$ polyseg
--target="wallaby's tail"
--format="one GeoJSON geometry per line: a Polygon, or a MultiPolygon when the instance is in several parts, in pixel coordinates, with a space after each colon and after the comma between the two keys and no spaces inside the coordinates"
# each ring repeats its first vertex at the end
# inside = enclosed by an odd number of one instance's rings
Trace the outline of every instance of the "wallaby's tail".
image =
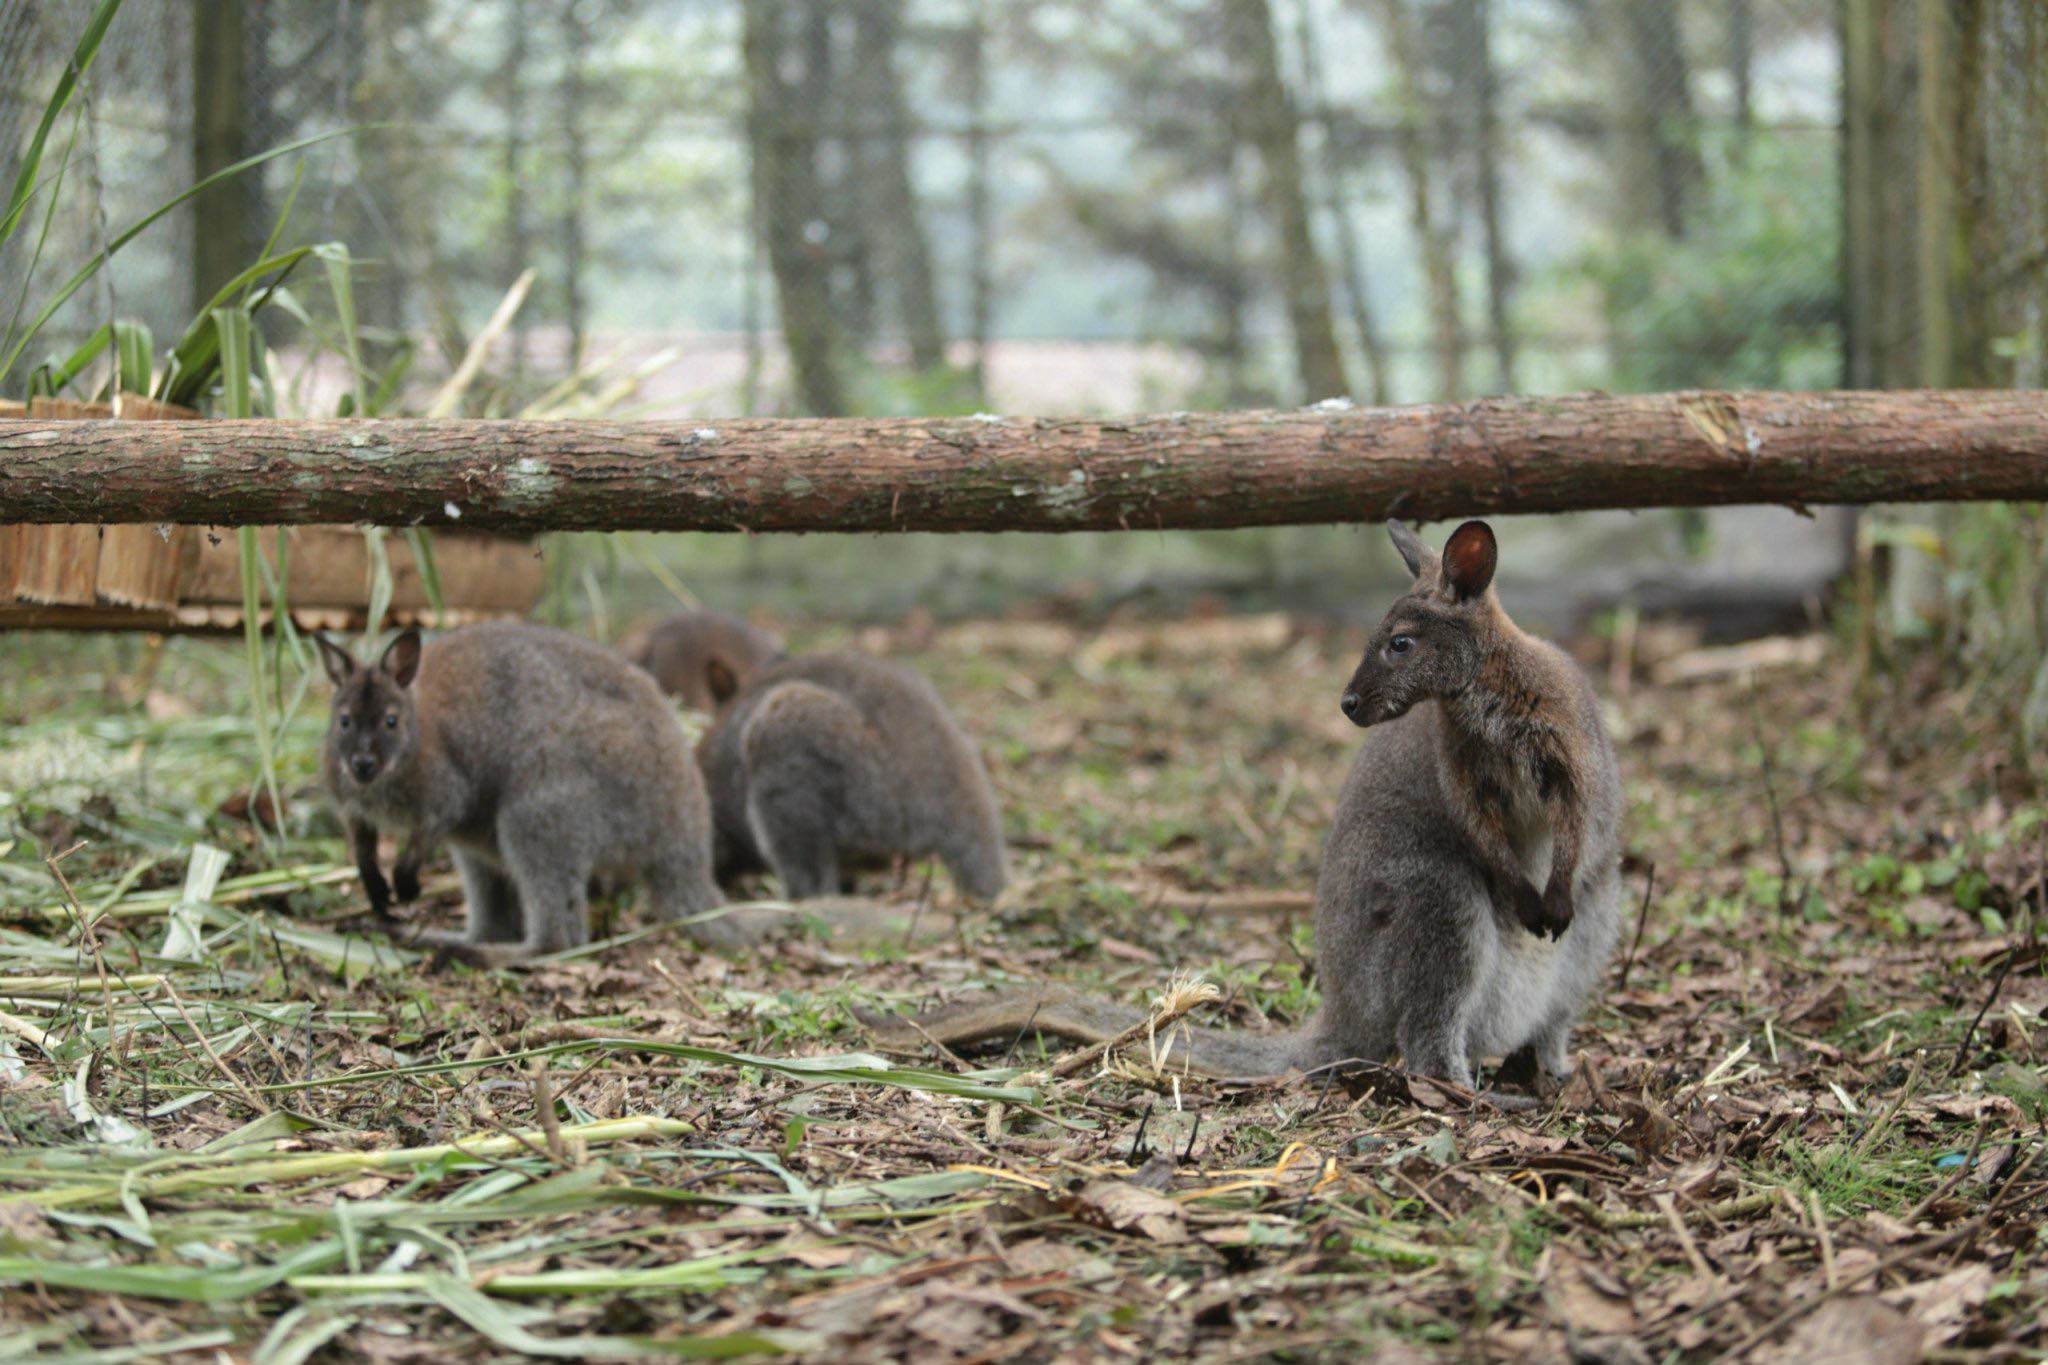
{"type": "MultiPolygon", "coordinates": [[[[957,1048],[992,1042],[1009,1044],[1036,1032],[1086,1043],[1108,1042],[1145,1023],[1147,1012],[1051,985],[1029,991],[994,995],[945,1006],[918,1016],[914,1023],[893,1015],[863,1016],[879,1045],[911,1051],[930,1041],[957,1048]]],[[[1175,1023],[1161,1027],[1156,1038],[1163,1070],[1220,1079],[1263,1079],[1281,1076],[1308,1064],[1311,1047],[1307,1035],[1295,1032],[1264,1035],[1175,1023]]],[[[1146,1043],[1141,1030],[1134,1046],[1142,1051],[1146,1043]]]]}

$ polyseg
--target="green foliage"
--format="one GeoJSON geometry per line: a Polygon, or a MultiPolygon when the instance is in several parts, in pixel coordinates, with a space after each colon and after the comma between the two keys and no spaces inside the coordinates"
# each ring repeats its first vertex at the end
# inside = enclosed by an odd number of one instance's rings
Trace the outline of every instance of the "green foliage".
{"type": "Polygon", "coordinates": [[[1839,377],[1836,179],[1833,144],[1823,139],[1780,138],[1754,142],[1743,157],[1728,157],[1710,178],[1711,188],[1685,238],[1676,240],[1649,226],[1625,233],[1583,263],[1581,271],[1600,288],[1611,338],[1609,386],[1624,391],[1714,387],[1826,388],[1839,377]]]}

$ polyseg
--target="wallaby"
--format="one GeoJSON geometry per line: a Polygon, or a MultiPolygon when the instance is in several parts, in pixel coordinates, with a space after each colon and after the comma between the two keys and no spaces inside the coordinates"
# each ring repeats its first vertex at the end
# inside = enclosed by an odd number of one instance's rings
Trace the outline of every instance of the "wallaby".
{"type": "Polygon", "coordinates": [[[827,653],[790,658],[762,670],[728,696],[697,749],[712,799],[718,867],[722,876],[764,865],[776,873],[792,900],[839,894],[842,863],[865,857],[938,855],[962,890],[978,899],[994,899],[1007,883],[1006,855],[997,803],[982,761],[927,680],[907,669],[857,653],[827,653]]]}
{"type": "MultiPolygon", "coordinates": [[[[1568,1032],[1612,950],[1620,923],[1620,780],[1590,682],[1565,653],[1515,627],[1491,590],[1498,553],[1492,529],[1476,520],[1458,527],[1439,558],[1406,526],[1389,524],[1393,541],[1416,581],[1378,626],[1341,698],[1341,710],[1369,734],[1349,773],[1325,847],[1316,900],[1317,975],[1324,995],[1320,1011],[1303,1031],[1265,1036],[1212,1029],[1190,1029],[1170,1054],[1173,1065],[1217,1077],[1252,1077],[1401,1056],[1407,1069],[1471,1088],[1476,1060],[1528,1051],[1545,1079],[1568,1075],[1568,1032]]],[[[891,1042],[1011,1040],[1027,1029],[1100,1043],[1144,1020],[1141,1012],[1055,989],[944,1008],[910,1028],[884,1028],[891,1042]]]]}
{"type": "Polygon", "coordinates": [[[619,644],[620,654],[653,676],[663,690],[693,710],[710,713],[718,708],[745,680],[784,655],[784,644],[778,637],[733,616],[711,610],[693,610],[678,613],[635,631],[619,644]]]}
{"type": "MultiPolygon", "coordinates": [[[[677,718],[651,678],[603,647],[556,629],[494,622],[458,629],[423,647],[418,630],[405,630],[369,668],[330,640],[316,635],[326,669],[336,686],[324,757],[325,780],[342,812],[366,894],[377,914],[417,897],[423,858],[444,840],[450,844],[466,897],[466,930],[420,936],[449,956],[483,966],[504,966],[588,941],[587,887],[593,875],[646,883],[655,911],[666,920],[703,912],[723,903],[712,876],[709,809],[704,786],[677,718]],[[408,836],[387,886],[378,866],[378,828],[404,829],[408,836]]],[[[738,942],[737,931],[715,919],[691,926],[694,936],[721,947],[738,942]]]]}

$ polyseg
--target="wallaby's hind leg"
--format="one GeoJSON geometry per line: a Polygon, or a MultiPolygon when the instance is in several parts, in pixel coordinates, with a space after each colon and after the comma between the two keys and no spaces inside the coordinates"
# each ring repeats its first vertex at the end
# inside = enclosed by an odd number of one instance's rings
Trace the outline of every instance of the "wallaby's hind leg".
{"type": "Polygon", "coordinates": [[[791,900],[838,894],[841,888],[836,824],[818,797],[824,794],[815,789],[766,791],[750,784],[747,815],[758,846],[791,900]]]}
{"type": "Polygon", "coordinates": [[[503,942],[466,942],[447,945],[443,950],[447,956],[479,966],[492,968],[526,962],[545,954],[582,945],[589,937],[587,891],[593,864],[589,852],[575,842],[573,833],[582,814],[550,805],[504,812],[499,819],[498,836],[507,874],[514,885],[521,914],[521,934],[516,940],[503,942]]]}
{"type": "Polygon", "coordinates": [[[516,888],[504,872],[472,854],[457,850],[452,855],[463,885],[467,917],[464,941],[475,943],[514,942],[521,938],[522,917],[516,888]]]}
{"type": "MultiPolygon", "coordinates": [[[[724,904],[724,899],[710,873],[706,858],[693,850],[669,854],[648,868],[645,878],[651,910],[663,921],[681,921],[724,904]]],[[[755,938],[725,918],[714,918],[685,925],[685,932],[696,941],[722,950],[745,946],[755,938]]]]}
{"type": "Polygon", "coordinates": [[[758,847],[792,900],[840,893],[842,854],[852,849],[888,849],[900,844],[898,803],[880,766],[880,742],[855,707],[826,689],[794,681],[771,690],[748,721],[741,745],[747,772],[747,819],[758,847]]]}

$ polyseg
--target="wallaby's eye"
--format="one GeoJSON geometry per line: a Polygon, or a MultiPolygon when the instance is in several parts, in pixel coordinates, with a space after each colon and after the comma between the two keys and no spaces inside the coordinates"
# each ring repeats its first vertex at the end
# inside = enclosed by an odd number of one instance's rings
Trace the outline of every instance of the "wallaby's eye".
{"type": "Polygon", "coordinates": [[[1409,654],[1415,643],[1413,637],[1405,635],[1397,635],[1390,640],[1387,647],[1389,653],[1397,656],[1409,654]]]}
{"type": "Polygon", "coordinates": [[[344,731],[349,731],[352,727],[352,719],[347,713],[339,716],[337,722],[338,728],[344,731]]]}
{"type": "Polygon", "coordinates": [[[384,723],[387,729],[396,729],[399,723],[399,716],[396,711],[386,712],[384,719],[384,723]]]}

